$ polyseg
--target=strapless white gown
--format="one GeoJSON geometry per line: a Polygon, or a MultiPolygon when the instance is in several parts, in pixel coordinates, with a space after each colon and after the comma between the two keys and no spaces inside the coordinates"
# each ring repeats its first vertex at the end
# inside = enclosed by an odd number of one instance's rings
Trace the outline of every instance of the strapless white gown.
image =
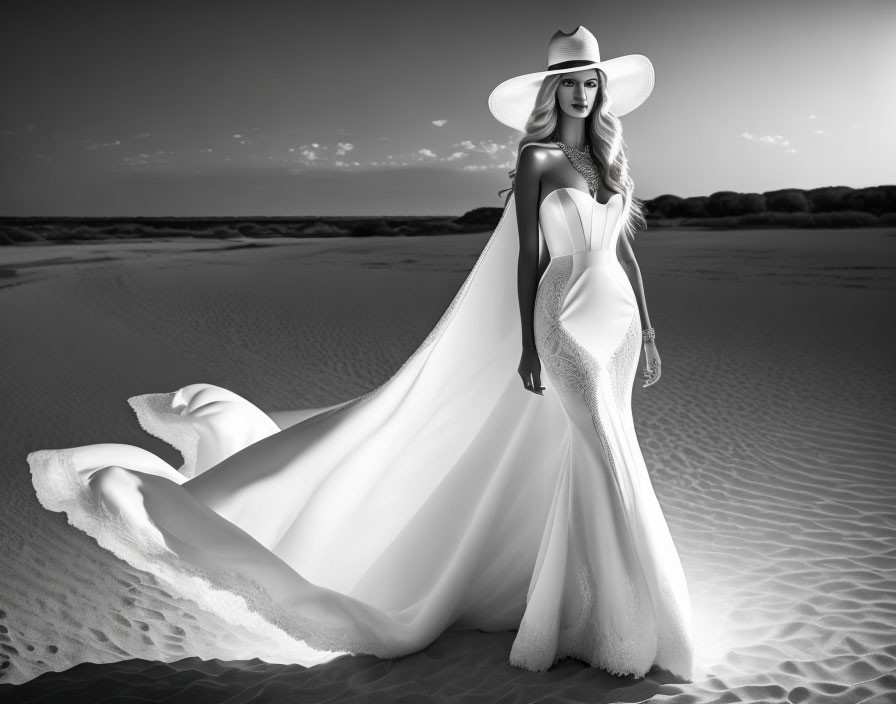
{"type": "Polygon", "coordinates": [[[574,188],[551,192],[539,208],[540,230],[552,259],[539,284],[535,315],[536,343],[543,365],[544,398],[523,390],[518,374],[520,327],[516,294],[517,235],[514,197],[466,281],[434,330],[389,381],[365,395],[329,408],[267,413],[226,389],[203,383],[128,399],[144,429],[179,449],[185,464],[177,470],[150,452],[129,445],[105,444],[33,452],[28,456],[37,497],[48,510],[67,512],[69,522],[138,569],[149,571],[171,591],[236,626],[282,642],[301,664],[313,665],[350,652],[395,657],[423,649],[447,628],[518,629],[509,658],[512,664],[539,672],[567,655],[617,674],[643,675],[655,664],[688,680],[693,667],[690,603],[681,564],[640,451],[631,413],[631,394],[640,351],[640,325],[635,295],[615,253],[625,201],[618,195],[603,205],[574,188]]]}

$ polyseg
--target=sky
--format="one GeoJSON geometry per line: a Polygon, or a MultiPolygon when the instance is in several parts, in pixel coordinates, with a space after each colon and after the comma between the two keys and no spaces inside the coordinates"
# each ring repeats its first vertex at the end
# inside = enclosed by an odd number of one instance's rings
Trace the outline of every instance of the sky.
{"type": "Polygon", "coordinates": [[[597,36],[602,59],[633,53],[651,58],[657,85],[645,104],[621,118],[636,195],[645,200],[667,193],[690,197],[725,190],[748,192],[839,185],[858,187],[896,183],[896,3],[891,0],[680,0],[553,0],[541,3],[498,0],[329,0],[318,2],[275,0],[0,0],[0,215],[89,216],[458,215],[475,207],[503,205],[497,191],[508,186],[520,134],[493,119],[486,102],[494,86],[512,76],[547,69],[547,43],[557,28],[569,32],[581,23],[597,36]]]}

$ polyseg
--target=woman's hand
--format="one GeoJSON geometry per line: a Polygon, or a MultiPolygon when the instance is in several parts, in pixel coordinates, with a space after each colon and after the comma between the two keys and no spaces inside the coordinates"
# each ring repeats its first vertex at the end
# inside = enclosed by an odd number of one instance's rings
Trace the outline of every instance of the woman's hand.
{"type": "Polygon", "coordinates": [[[542,392],[544,388],[541,384],[540,376],[541,372],[541,363],[537,351],[533,348],[523,348],[518,370],[526,389],[538,395],[544,396],[542,392]]]}
{"type": "Polygon", "coordinates": [[[645,378],[645,382],[642,388],[652,385],[658,381],[661,375],[661,361],[654,340],[650,340],[644,343],[645,361],[645,368],[642,374],[645,378]]]}

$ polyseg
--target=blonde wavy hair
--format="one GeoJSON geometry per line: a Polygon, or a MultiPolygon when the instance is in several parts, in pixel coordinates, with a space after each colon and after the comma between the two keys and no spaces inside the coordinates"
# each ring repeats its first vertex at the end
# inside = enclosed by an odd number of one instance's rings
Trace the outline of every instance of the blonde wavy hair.
{"type": "MultiPolygon", "coordinates": [[[[647,227],[642,202],[633,196],[634,183],[629,173],[625,142],[622,137],[622,126],[618,117],[611,112],[612,101],[605,89],[608,80],[603,70],[595,69],[598,75],[599,84],[595,107],[586,119],[586,140],[599,171],[599,179],[607,189],[623,195],[623,231],[631,241],[636,231],[647,227]]],[[[526,145],[535,142],[552,142],[559,139],[559,124],[556,92],[564,73],[545,76],[536,98],[535,105],[526,125],[526,133],[520,140],[517,153],[517,168],[519,164],[519,156],[526,145]]],[[[509,172],[511,187],[498,192],[513,191],[517,169],[509,172]]]]}

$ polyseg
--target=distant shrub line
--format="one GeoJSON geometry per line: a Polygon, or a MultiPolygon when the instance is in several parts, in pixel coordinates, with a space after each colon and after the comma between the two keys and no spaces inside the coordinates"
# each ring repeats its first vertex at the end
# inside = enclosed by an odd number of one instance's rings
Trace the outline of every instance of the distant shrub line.
{"type": "Polygon", "coordinates": [[[114,239],[171,238],[191,237],[216,239],[285,237],[289,238],[391,236],[416,236],[478,232],[488,229],[488,224],[480,222],[476,215],[468,218],[469,213],[461,218],[439,217],[352,218],[338,217],[206,218],[147,217],[135,218],[0,218],[0,245],[45,241],[56,242],[114,239]]]}
{"type": "Polygon", "coordinates": [[[672,227],[696,227],[716,229],[783,228],[835,228],[881,226],[896,226],[896,212],[886,213],[878,216],[870,213],[858,211],[842,211],[838,212],[796,213],[765,212],[713,217],[669,218],[648,218],[648,226],[657,228],[672,227]]]}
{"type": "Polygon", "coordinates": [[[737,227],[854,227],[892,225],[896,224],[896,186],[886,185],[858,189],[842,186],[825,187],[808,190],[784,189],[759,193],[745,193],[722,191],[706,196],[684,198],[668,194],[644,201],[649,225],[722,228],[737,227]]]}
{"type": "MultiPolygon", "coordinates": [[[[488,232],[496,228],[503,210],[499,207],[479,207],[455,218],[444,216],[350,217],[106,217],[94,218],[72,217],[0,217],[0,245],[47,241],[56,242],[113,239],[200,237],[216,239],[288,237],[295,238],[317,237],[418,236],[488,232]]],[[[896,186],[879,186],[859,189],[837,186],[809,190],[787,189],[758,193],[718,192],[711,195],[685,198],[667,194],[644,202],[649,227],[700,227],[720,229],[776,227],[813,228],[896,226],[896,186]]]]}

